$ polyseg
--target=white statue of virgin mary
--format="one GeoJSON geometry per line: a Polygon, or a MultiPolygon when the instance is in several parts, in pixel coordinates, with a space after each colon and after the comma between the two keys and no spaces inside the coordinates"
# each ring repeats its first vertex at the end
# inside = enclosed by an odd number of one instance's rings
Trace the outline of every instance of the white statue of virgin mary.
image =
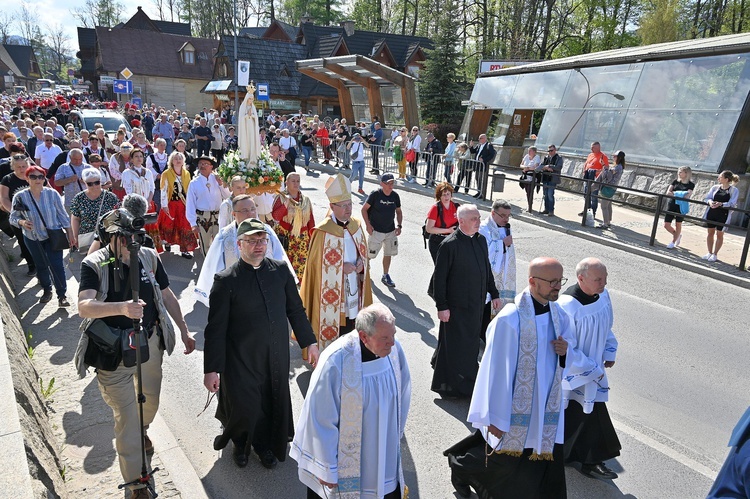
{"type": "Polygon", "coordinates": [[[257,112],[254,103],[254,98],[255,86],[251,80],[250,86],[246,87],[247,93],[240,107],[237,123],[238,129],[238,146],[242,159],[245,159],[249,165],[256,166],[261,149],[259,130],[259,124],[257,112]]]}

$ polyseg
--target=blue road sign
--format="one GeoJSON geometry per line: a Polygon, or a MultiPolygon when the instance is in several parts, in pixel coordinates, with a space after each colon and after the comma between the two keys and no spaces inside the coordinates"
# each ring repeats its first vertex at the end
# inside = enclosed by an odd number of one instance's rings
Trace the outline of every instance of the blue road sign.
{"type": "Polygon", "coordinates": [[[142,107],[142,99],[140,98],[132,98],[130,103],[138,107],[137,108],[137,109],[141,109],[142,107]]]}
{"type": "Polygon", "coordinates": [[[270,92],[268,83],[258,83],[257,90],[257,101],[270,101],[270,92]]]}
{"type": "Polygon", "coordinates": [[[133,94],[133,82],[129,80],[114,80],[113,85],[113,89],[114,93],[125,94],[133,94]]]}

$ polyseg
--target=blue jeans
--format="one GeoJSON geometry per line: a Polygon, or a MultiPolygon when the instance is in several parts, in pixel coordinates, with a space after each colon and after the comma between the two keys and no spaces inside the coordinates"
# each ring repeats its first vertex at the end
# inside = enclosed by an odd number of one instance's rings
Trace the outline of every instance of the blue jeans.
{"type": "Polygon", "coordinates": [[[453,168],[453,162],[449,162],[447,160],[444,164],[444,177],[446,182],[451,183],[451,172],[453,168]]]}
{"type": "Polygon", "coordinates": [[[170,138],[165,138],[166,144],[166,152],[167,154],[171,154],[173,150],[173,145],[174,139],[170,138]]]}
{"type": "Polygon", "coordinates": [[[303,145],[302,150],[304,156],[305,166],[309,166],[311,156],[312,152],[312,148],[308,146],[304,146],[303,145]]]}
{"type": "MultiPolygon", "coordinates": [[[[592,184],[592,190],[590,203],[590,207],[595,215],[598,207],[598,187],[596,184],[592,184]]],[[[593,170],[586,170],[584,174],[584,179],[589,179],[594,180],[598,172],[599,171],[593,170]]],[[[586,183],[584,186],[584,194],[588,193],[588,187],[586,183]]]]}
{"type": "Polygon", "coordinates": [[[362,160],[358,160],[353,162],[352,167],[352,171],[349,179],[352,184],[358,177],[359,183],[359,190],[363,189],[365,162],[362,160]]]}
{"type": "Polygon", "coordinates": [[[58,299],[65,297],[67,289],[63,259],[63,251],[52,251],[50,240],[46,239],[42,241],[38,241],[32,240],[24,236],[24,240],[29,251],[36,265],[38,279],[44,290],[51,290],[54,285],[58,299]],[[50,275],[50,267],[53,271],[50,275]]]}
{"type": "Polygon", "coordinates": [[[544,207],[544,211],[550,212],[554,212],[555,201],[554,197],[556,184],[548,181],[543,183],[543,191],[544,207]]]}

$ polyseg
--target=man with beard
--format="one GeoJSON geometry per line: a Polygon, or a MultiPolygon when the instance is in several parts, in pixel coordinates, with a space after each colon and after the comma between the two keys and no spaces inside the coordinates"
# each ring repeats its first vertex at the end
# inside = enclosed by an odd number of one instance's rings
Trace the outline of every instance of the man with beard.
{"type": "Polygon", "coordinates": [[[306,348],[309,361],[314,368],[318,358],[316,340],[298,293],[293,274],[284,262],[266,258],[266,248],[269,240],[264,224],[258,219],[243,220],[236,231],[241,258],[237,263],[216,275],[209,299],[209,315],[205,333],[204,384],[211,393],[220,390],[216,415],[225,430],[214,440],[214,450],[223,449],[231,439],[234,445],[233,458],[238,467],[246,467],[251,444],[264,467],[271,469],[286,458],[286,447],[293,434],[292,408],[288,378],[290,363],[288,342],[289,336],[288,321],[301,348],[306,348]]]}

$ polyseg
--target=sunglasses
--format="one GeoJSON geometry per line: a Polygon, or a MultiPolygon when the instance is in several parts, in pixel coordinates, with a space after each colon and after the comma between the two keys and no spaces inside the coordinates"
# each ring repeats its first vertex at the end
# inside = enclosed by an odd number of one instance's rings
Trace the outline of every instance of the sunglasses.
{"type": "Polygon", "coordinates": [[[101,181],[95,181],[91,182],[86,182],[87,186],[92,187],[90,186],[94,186],[101,185],[101,181]]]}
{"type": "Polygon", "coordinates": [[[34,180],[42,180],[46,177],[44,175],[32,174],[28,176],[29,179],[34,180]]]}
{"type": "Polygon", "coordinates": [[[53,140],[51,139],[46,139],[44,140],[45,144],[47,142],[53,142],[53,140]]]}
{"type": "Polygon", "coordinates": [[[19,154],[17,155],[15,155],[11,158],[14,160],[25,160],[27,156],[19,154]]]}

